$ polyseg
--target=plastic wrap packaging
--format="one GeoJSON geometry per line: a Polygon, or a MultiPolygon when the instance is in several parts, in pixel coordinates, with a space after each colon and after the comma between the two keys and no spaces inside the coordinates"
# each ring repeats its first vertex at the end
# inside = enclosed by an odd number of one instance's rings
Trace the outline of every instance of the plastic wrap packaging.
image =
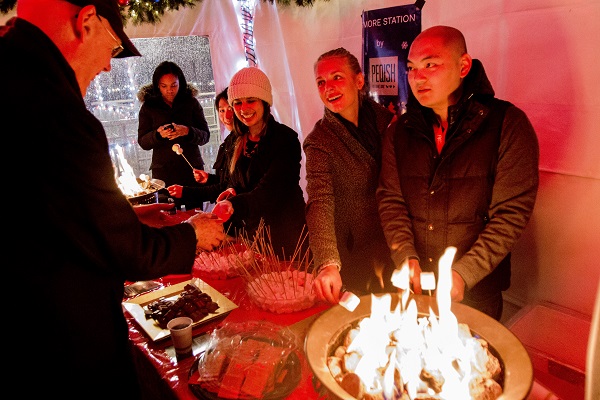
{"type": "Polygon", "coordinates": [[[298,348],[297,339],[293,332],[288,328],[266,321],[251,321],[239,323],[228,323],[212,332],[206,351],[201,355],[190,371],[190,388],[199,398],[218,399],[278,399],[289,395],[299,383],[301,372],[300,360],[297,353],[298,348]]]}

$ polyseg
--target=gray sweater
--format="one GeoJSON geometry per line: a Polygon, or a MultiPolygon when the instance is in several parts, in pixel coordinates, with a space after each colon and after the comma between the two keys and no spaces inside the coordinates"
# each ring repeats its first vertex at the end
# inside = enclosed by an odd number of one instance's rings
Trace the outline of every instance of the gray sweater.
{"type": "MultiPolygon", "coordinates": [[[[383,283],[388,284],[391,263],[390,252],[386,244],[379,218],[375,196],[378,178],[380,161],[375,159],[348,130],[340,120],[326,108],[323,118],[316,123],[313,129],[303,142],[303,146],[306,157],[307,200],[306,215],[310,238],[310,244],[316,267],[329,262],[337,262],[341,267],[341,274],[344,285],[350,290],[358,294],[365,292],[376,292],[377,288],[371,286],[375,267],[386,267],[387,273],[383,283]]],[[[368,99],[364,101],[375,111],[377,129],[381,137],[393,116],[391,112],[372,100],[368,99]]]]}

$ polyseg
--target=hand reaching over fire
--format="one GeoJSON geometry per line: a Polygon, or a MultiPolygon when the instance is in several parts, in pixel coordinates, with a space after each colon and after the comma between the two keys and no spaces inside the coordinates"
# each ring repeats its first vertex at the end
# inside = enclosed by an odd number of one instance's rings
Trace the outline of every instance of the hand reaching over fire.
{"type": "Polygon", "coordinates": [[[422,294],[421,277],[421,273],[422,271],[418,259],[408,259],[409,275],[409,282],[414,294],[422,294]]]}
{"type": "Polygon", "coordinates": [[[458,272],[452,269],[452,287],[450,293],[452,302],[453,301],[461,302],[464,298],[465,288],[465,282],[458,272]]]}
{"type": "Polygon", "coordinates": [[[170,196],[174,198],[180,198],[182,197],[182,193],[183,187],[182,185],[170,185],[172,186],[168,186],[167,189],[169,193],[170,196]]]}
{"type": "Polygon", "coordinates": [[[341,298],[342,280],[337,264],[329,264],[319,267],[317,274],[313,282],[313,289],[318,299],[322,301],[326,301],[332,304],[338,304],[341,298]]]}
{"type": "MultiPolygon", "coordinates": [[[[418,259],[409,259],[407,265],[409,270],[408,275],[408,283],[414,294],[422,294],[422,285],[421,278],[426,274],[422,272],[418,259]]],[[[452,301],[460,302],[464,299],[465,287],[465,283],[462,277],[454,270],[452,270],[452,280],[450,292],[450,297],[452,301]]],[[[398,286],[400,291],[404,289],[405,285],[402,287],[398,286]]],[[[435,282],[434,280],[433,285],[431,289],[435,288],[435,282]]]]}
{"type": "Polygon", "coordinates": [[[199,212],[185,221],[193,226],[195,230],[197,243],[196,246],[198,250],[212,251],[220,245],[226,236],[223,227],[223,223],[224,221],[210,213],[199,212]]]}

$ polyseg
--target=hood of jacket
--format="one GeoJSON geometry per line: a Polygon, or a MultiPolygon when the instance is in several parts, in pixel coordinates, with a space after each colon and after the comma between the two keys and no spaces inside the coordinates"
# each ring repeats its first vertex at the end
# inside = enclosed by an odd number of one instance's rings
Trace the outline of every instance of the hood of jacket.
{"type": "MultiPolygon", "coordinates": [[[[152,89],[153,85],[150,83],[140,87],[138,91],[137,96],[138,100],[142,103],[152,98],[157,98],[161,97],[160,93],[157,95],[154,94],[152,89]]],[[[187,92],[193,97],[198,96],[200,92],[198,88],[194,85],[188,82],[187,87],[187,92]]]]}

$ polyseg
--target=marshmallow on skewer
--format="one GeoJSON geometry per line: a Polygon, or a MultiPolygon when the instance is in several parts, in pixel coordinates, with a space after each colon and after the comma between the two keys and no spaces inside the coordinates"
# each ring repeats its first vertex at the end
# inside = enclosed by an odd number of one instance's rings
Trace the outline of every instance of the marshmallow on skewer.
{"type": "Polygon", "coordinates": [[[176,143],[172,146],[172,150],[177,154],[182,156],[191,168],[194,169],[194,168],[191,164],[183,154],[183,150],[180,145],[176,143]]]}
{"type": "Polygon", "coordinates": [[[436,286],[436,284],[435,277],[433,272],[421,272],[421,286],[422,290],[435,290],[436,286]]]}
{"type": "Polygon", "coordinates": [[[172,149],[175,153],[179,155],[183,155],[183,150],[180,146],[179,144],[174,144],[172,147],[172,149]]]}

